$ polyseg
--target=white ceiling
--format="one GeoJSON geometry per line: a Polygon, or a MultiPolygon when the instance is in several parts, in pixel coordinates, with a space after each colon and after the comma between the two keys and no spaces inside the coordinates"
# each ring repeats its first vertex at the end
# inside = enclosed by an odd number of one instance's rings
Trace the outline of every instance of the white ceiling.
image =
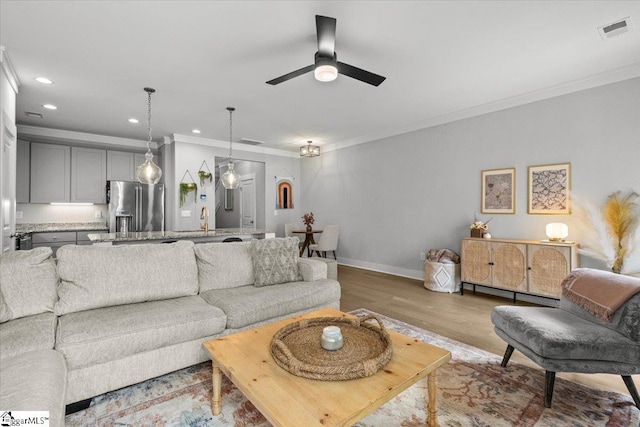
{"type": "Polygon", "coordinates": [[[17,106],[17,123],[142,140],[146,139],[146,86],[154,87],[152,124],[154,140],[173,133],[190,135],[193,128],[201,129],[200,137],[228,141],[229,124],[226,106],[234,106],[234,139],[247,138],[266,142],[268,147],[295,151],[309,139],[324,147],[362,142],[478,113],[640,75],[640,1],[149,1],[0,1],[1,39],[21,82],[17,106]],[[315,13],[337,18],[336,50],[339,60],[388,77],[378,88],[341,76],[331,84],[315,81],[311,73],[273,87],[264,82],[310,64],[316,51],[315,13]],[[634,25],[629,33],[603,42],[596,28],[629,16],[634,25]],[[42,75],[56,82],[48,87],[33,80],[42,75]],[[24,111],[43,113],[44,119],[28,118],[24,111]],[[59,106],[57,112],[43,109],[45,102],[59,106]],[[138,126],[127,123],[129,116],[140,119],[138,126]]]}

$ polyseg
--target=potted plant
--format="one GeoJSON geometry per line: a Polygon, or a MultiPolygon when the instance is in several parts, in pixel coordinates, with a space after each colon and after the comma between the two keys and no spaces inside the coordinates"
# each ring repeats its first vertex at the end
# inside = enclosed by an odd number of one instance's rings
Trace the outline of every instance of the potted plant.
{"type": "Polygon", "coordinates": [[[212,180],[212,173],[204,170],[200,170],[198,173],[200,180],[200,185],[203,186],[205,185],[205,181],[208,179],[211,184],[212,180]]]}
{"type": "Polygon", "coordinates": [[[471,237],[477,237],[482,238],[484,233],[486,233],[488,229],[488,225],[487,224],[491,221],[492,217],[487,221],[486,222],[478,221],[476,216],[474,214],[474,221],[470,226],[471,233],[471,237]]]}
{"type": "Polygon", "coordinates": [[[186,195],[190,192],[194,191],[194,203],[198,202],[197,201],[197,184],[193,182],[189,183],[180,183],[180,200],[179,207],[182,208],[184,204],[186,199],[186,195]]]}
{"type": "Polygon", "coordinates": [[[306,231],[311,233],[312,229],[312,225],[315,221],[313,212],[309,212],[311,213],[305,213],[302,218],[303,222],[306,226],[306,231]]]}

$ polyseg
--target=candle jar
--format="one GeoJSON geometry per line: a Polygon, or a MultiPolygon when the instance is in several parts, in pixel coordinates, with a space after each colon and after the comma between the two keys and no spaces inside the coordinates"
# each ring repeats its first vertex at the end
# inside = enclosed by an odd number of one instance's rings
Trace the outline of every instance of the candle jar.
{"type": "Polygon", "coordinates": [[[340,328],[336,326],[328,326],[323,328],[323,332],[321,342],[322,347],[326,350],[331,351],[337,350],[343,347],[343,337],[340,328]]]}

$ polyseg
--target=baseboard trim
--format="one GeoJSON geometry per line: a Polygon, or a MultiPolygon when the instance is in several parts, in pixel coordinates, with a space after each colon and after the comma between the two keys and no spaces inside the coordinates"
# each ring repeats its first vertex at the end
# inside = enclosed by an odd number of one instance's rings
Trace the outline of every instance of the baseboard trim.
{"type": "MultiPolygon", "coordinates": [[[[413,279],[420,281],[424,281],[424,271],[407,269],[381,264],[367,262],[339,257],[337,260],[338,264],[362,269],[372,271],[413,279]]],[[[559,304],[558,300],[550,299],[533,295],[518,293],[516,300],[546,306],[557,307],[559,304]]],[[[477,286],[475,292],[500,297],[513,300],[513,292],[494,288],[481,286],[477,286]]],[[[473,284],[463,283],[465,291],[473,291],[473,284]]]]}
{"type": "Polygon", "coordinates": [[[360,268],[372,271],[380,272],[402,277],[423,281],[424,279],[424,272],[420,270],[414,270],[397,267],[381,264],[367,262],[339,257],[337,261],[339,265],[343,265],[360,268]]]}

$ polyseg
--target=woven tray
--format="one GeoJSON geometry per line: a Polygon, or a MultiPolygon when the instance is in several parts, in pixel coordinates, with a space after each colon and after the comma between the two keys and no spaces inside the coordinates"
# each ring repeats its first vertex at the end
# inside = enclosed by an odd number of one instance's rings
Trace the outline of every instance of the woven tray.
{"type": "Polygon", "coordinates": [[[392,355],[392,342],[380,319],[375,316],[369,315],[361,318],[327,317],[305,319],[288,325],[279,330],[272,339],[270,346],[271,354],[278,365],[294,375],[317,380],[335,381],[367,377],[374,374],[388,364],[392,355]],[[322,330],[327,326],[338,326],[342,332],[344,344],[340,350],[328,351],[321,347],[322,330]],[[365,322],[371,319],[376,320],[379,327],[365,322]]]}

